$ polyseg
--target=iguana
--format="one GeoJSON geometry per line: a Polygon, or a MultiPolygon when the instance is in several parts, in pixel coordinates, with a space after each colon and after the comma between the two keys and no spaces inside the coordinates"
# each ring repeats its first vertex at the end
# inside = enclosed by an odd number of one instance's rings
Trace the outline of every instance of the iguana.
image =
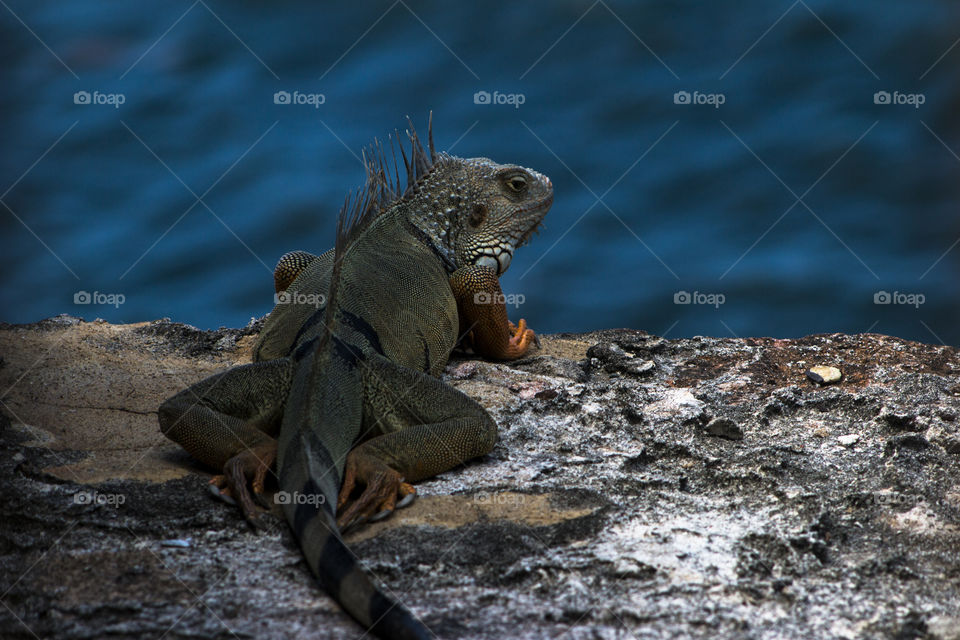
{"type": "Polygon", "coordinates": [[[479,403],[437,379],[461,336],[482,356],[512,360],[525,354],[536,336],[521,319],[516,326],[508,321],[498,278],[508,268],[515,250],[529,240],[553,202],[550,179],[530,169],[479,158],[464,159],[434,151],[431,116],[428,154],[411,125],[407,133],[411,156],[399,145],[407,175],[402,189],[395,153],[391,163],[377,142],[364,157],[367,184],[341,209],[335,247],[319,256],[298,250],[282,257],[274,273],[278,302],[266,321],[254,349],[253,362],[206,378],[164,402],[158,411],[161,431],[202,462],[222,472],[210,483],[237,502],[250,522],[260,524],[265,479],[275,464],[283,512],[318,582],[360,624],[382,638],[428,638],[433,634],[405,608],[383,594],[364,573],[339,535],[346,528],[391,511],[414,497],[413,482],[434,476],[493,449],[497,425],[479,403]]]}

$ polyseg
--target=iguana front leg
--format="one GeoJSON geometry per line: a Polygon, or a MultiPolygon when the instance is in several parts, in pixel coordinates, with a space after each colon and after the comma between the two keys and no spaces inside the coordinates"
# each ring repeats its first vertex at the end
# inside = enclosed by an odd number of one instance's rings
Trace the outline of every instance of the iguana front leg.
{"type": "Polygon", "coordinates": [[[275,291],[278,293],[284,292],[308,265],[321,257],[302,250],[287,252],[280,259],[275,267],[274,274],[275,291]]]}
{"type": "Polygon", "coordinates": [[[522,318],[516,326],[508,320],[504,298],[496,271],[486,266],[475,265],[457,269],[450,277],[450,284],[456,299],[461,323],[461,331],[469,333],[474,350],[481,355],[495,359],[510,360],[519,358],[526,354],[531,342],[538,342],[534,331],[526,327],[526,322],[522,318]]]}
{"type": "Polygon", "coordinates": [[[409,483],[431,477],[491,451],[497,438],[497,426],[483,407],[468,396],[428,374],[398,365],[380,356],[366,358],[364,365],[365,410],[364,415],[365,439],[348,454],[338,502],[338,526],[343,530],[376,514],[389,512],[415,495],[415,490],[409,483]],[[362,487],[362,494],[351,502],[352,493],[362,487]]]}
{"type": "Polygon", "coordinates": [[[223,493],[237,502],[247,519],[257,526],[263,510],[255,505],[248,486],[252,486],[255,495],[263,493],[266,475],[272,468],[277,452],[276,434],[279,427],[293,375],[293,365],[289,359],[279,359],[237,367],[204,379],[165,401],[158,411],[161,432],[179,444],[196,459],[223,472],[210,481],[223,493]]]}

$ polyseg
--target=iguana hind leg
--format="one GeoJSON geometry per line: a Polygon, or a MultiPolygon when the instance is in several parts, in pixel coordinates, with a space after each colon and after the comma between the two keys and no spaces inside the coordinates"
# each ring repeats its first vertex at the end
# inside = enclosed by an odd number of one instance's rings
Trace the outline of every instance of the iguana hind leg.
{"type": "Polygon", "coordinates": [[[204,379],[165,401],[158,411],[161,432],[188,451],[194,458],[222,472],[211,480],[211,484],[237,503],[250,522],[258,526],[263,509],[254,504],[254,497],[263,493],[265,480],[276,458],[276,435],[292,379],[293,365],[288,359],[279,359],[237,367],[204,379]]]}
{"type": "Polygon", "coordinates": [[[388,513],[416,493],[409,483],[429,478],[492,450],[497,436],[496,424],[481,405],[460,391],[425,373],[401,366],[379,356],[366,359],[364,365],[365,409],[363,441],[348,454],[338,501],[338,525],[342,530],[384,512],[388,513]],[[359,497],[352,498],[357,489],[361,489],[359,497]]]}
{"type": "Polygon", "coordinates": [[[507,360],[517,359],[526,354],[531,343],[540,344],[533,330],[527,328],[525,321],[521,319],[517,326],[508,320],[504,298],[496,272],[490,267],[475,265],[456,270],[450,277],[450,284],[456,299],[461,322],[461,331],[468,333],[471,345],[478,354],[494,359],[507,360]]]}

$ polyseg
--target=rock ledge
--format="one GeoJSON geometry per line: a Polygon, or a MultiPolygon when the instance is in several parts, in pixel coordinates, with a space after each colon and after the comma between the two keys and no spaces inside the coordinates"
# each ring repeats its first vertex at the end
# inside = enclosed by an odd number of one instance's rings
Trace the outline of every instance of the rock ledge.
{"type": "MultiPolygon", "coordinates": [[[[444,379],[484,403],[500,426],[500,439],[492,455],[419,485],[420,497],[412,506],[347,538],[368,569],[442,638],[659,638],[960,637],[960,357],[953,347],[926,345],[875,334],[811,336],[796,340],[704,338],[668,340],[637,331],[611,331],[543,336],[543,349],[510,365],[480,361],[461,354],[449,363],[444,379]],[[839,382],[819,384],[805,373],[813,366],[833,366],[843,373],[839,382]]],[[[60,316],[34,325],[0,325],[0,636],[6,638],[181,638],[357,638],[361,630],[316,588],[283,526],[271,535],[251,531],[234,510],[210,497],[203,488],[210,474],[157,432],[156,409],[162,399],[211,373],[245,362],[259,325],[206,332],[166,320],[119,326],[60,316]]]]}

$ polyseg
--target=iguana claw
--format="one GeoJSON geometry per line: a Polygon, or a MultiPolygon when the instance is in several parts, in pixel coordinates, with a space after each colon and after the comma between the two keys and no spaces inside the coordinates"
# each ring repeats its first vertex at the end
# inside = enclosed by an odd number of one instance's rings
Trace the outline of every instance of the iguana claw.
{"type": "Polygon", "coordinates": [[[385,510],[377,513],[370,517],[366,522],[375,522],[383,519],[390,515],[392,511],[385,510]]]}
{"type": "MultiPolygon", "coordinates": [[[[415,499],[417,495],[416,491],[408,494],[395,503],[394,509],[400,509],[409,506],[415,499]]],[[[392,513],[392,510],[383,510],[369,518],[368,522],[375,522],[384,519],[392,513]]]]}
{"type": "Polygon", "coordinates": [[[408,494],[398,501],[395,508],[403,508],[409,506],[414,501],[417,496],[416,490],[408,494]]]}
{"type": "Polygon", "coordinates": [[[218,499],[232,506],[236,506],[237,503],[230,494],[229,489],[220,487],[225,487],[226,483],[226,477],[223,475],[215,475],[210,481],[208,485],[208,489],[211,494],[218,499]]]}

